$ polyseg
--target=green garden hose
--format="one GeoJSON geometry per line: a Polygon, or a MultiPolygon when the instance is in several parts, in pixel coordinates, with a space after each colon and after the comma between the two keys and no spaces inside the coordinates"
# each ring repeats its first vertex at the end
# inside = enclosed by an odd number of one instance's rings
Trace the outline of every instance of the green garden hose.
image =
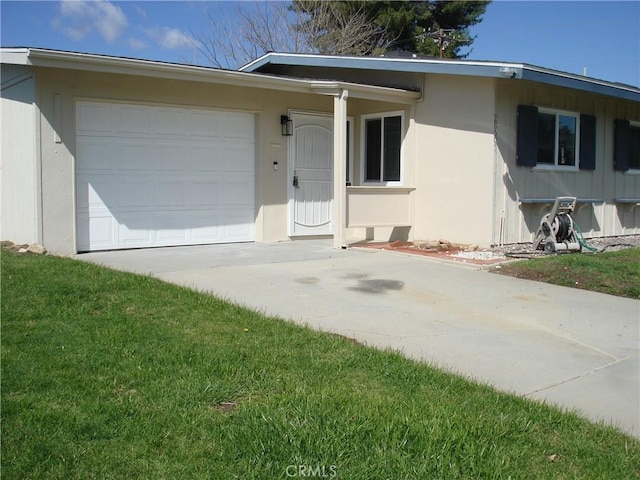
{"type": "Polygon", "coordinates": [[[579,244],[584,248],[592,252],[598,252],[599,250],[587,244],[585,240],[582,232],[579,226],[574,222],[573,225],[576,231],[576,236],[578,239],[579,244]]]}

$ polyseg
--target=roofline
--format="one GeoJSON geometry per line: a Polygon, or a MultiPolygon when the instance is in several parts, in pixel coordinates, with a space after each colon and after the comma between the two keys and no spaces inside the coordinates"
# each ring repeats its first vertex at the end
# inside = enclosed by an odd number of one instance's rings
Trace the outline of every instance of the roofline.
{"type": "Polygon", "coordinates": [[[450,59],[369,57],[337,56],[313,54],[298,54],[270,52],[240,68],[241,72],[254,72],[267,65],[283,65],[394,71],[403,72],[460,75],[525,80],[579,90],[629,100],[640,101],[640,88],[573,74],[522,63],[450,59]]]}
{"type": "MultiPolygon", "coordinates": [[[[0,59],[2,63],[17,64],[38,67],[46,67],[131,75],[135,75],[251,87],[299,93],[331,94],[328,89],[323,90],[316,87],[323,82],[257,73],[218,69],[216,68],[148,60],[36,48],[0,48],[0,59]]],[[[332,89],[348,90],[350,96],[357,98],[384,98],[400,103],[411,103],[419,97],[420,93],[394,88],[373,86],[344,82],[325,82],[332,89]]]]}

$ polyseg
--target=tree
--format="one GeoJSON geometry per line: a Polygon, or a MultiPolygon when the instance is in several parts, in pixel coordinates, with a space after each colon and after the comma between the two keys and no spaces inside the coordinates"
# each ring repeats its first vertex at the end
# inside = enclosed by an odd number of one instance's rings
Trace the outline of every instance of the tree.
{"type": "Polygon", "coordinates": [[[295,27],[301,21],[300,14],[292,11],[288,2],[273,2],[243,2],[237,5],[230,17],[223,15],[213,16],[205,7],[204,14],[209,22],[209,27],[206,31],[192,33],[197,42],[196,49],[206,62],[216,67],[235,69],[270,51],[308,53],[316,51],[309,43],[304,32],[295,27]]]}
{"type": "Polygon", "coordinates": [[[470,33],[470,27],[480,22],[490,1],[445,1],[441,0],[421,1],[346,1],[328,2],[320,0],[293,0],[293,10],[307,15],[307,19],[296,26],[312,30],[308,27],[315,22],[324,28],[315,29],[315,35],[308,40],[320,53],[337,54],[359,54],[351,49],[344,49],[340,43],[334,40],[342,34],[343,26],[327,14],[326,3],[332,3],[333,7],[330,13],[339,12],[344,16],[359,15],[369,26],[369,30],[376,33],[370,36],[368,43],[359,45],[358,50],[367,54],[383,53],[392,50],[410,51],[427,55],[455,58],[463,58],[469,54],[462,54],[461,49],[470,46],[474,39],[470,33]]]}
{"type": "Polygon", "coordinates": [[[243,2],[237,5],[233,21],[205,13],[210,21],[210,27],[206,32],[193,34],[197,41],[196,49],[212,65],[223,68],[236,68],[270,51],[354,55],[378,55],[397,50],[453,58],[464,58],[463,48],[470,47],[474,39],[470,33],[470,27],[481,21],[489,1],[447,1],[441,0],[419,1],[385,1],[369,0],[361,1],[293,0],[293,2],[243,2]]]}

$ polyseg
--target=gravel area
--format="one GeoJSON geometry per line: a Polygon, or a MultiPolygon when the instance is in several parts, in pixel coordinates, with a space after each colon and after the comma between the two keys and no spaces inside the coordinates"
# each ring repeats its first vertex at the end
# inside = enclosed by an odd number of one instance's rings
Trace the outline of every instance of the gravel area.
{"type": "MultiPolygon", "coordinates": [[[[626,236],[587,238],[585,240],[588,245],[601,251],[612,251],[634,247],[640,247],[640,235],[628,235],[626,236]]],[[[494,247],[491,251],[496,254],[509,255],[520,253],[539,254],[544,254],[540,250],[536,252],[532,250],[532,242],[527,243],[516,244],[494,247]]]]}

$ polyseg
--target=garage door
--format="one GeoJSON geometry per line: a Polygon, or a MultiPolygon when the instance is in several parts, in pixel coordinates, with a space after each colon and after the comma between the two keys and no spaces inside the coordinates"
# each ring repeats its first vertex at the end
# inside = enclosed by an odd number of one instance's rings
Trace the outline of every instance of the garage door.
{"type": "Polygon", "coordinates": [[[195,109],[92,102],[78,102],[76,109],[76,190],[78,251],[253,241],[254,237],[254,123],[252,114],[195,109]]]}

